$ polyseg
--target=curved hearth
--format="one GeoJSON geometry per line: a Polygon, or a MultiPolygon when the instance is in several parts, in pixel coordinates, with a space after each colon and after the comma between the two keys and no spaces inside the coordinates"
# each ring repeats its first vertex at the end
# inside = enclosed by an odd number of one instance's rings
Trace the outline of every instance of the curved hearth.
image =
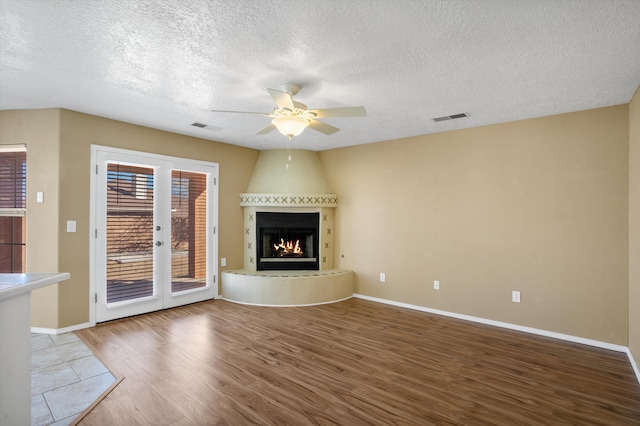
{"type": "Polygon", "coordinates": [[[222,299],[238,303],[265,306],[299,306],[323,304],[336,302],[353,297],[353,271],[339,270],[313,271],[261,271],[257,272],[242,270],[222,271],[222,299]]]}

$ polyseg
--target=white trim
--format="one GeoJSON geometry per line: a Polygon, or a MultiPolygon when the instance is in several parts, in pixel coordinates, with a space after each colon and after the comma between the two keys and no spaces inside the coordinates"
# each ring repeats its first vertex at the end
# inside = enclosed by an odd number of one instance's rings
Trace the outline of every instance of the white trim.
{"type": "Polygon", "coordinates": [[[477,317],[461,314],[418,306],[405,303],[358,294],[354,294],[354,297],[377,302],[440,315],[494,326],[528,333],[587,345],[611,350],[626,353],[628,348],[626,346],[618,345],[600,341],[539,329],[477,317]]]}
{"type": "MultiPolygon", "coordinates": [[[[213,300],[224,300],[232,303],[255,306],[274,307],[311,306],[340,302],[352,298],[357,298],[400,307],[465,320],[494,326],[558,339],[616,351],[626,353],[639,383],[640,383],[640,370],[629,348],[624,346],[611,344],[606,342],[597,341],[564,334],[497,321],[428,308],[416,305],[368,296],[360,294],[354,293],[353,296],[333,301],[302,305],[273,305],[257,304],[240,302],[224,298],[222,294],[217,294],[213,300]]],[[[86,328],[95,327],[95,323],[88,322],[60,329],[52,329],[35,327],[31,327],[31,332],[33,333],[57,335],[86,328]]]]}
{"type": "Polygon", "coordinates": [[[96,267],[95,254],[97,238],[96,237],[97,228],[96,219],[96,186],[98,179],[97,169],[98,165],[97,161],[99,146],[95,145],[91,145],[90,156],[90,189],[89,194],[90,198],[89,237],[89,298],[89,322],[91,327],[96,326],[96,272],[96,267]]]}
{"type": "Polygon", "coordinates": [[[637,365],[630,349],[626,347],[626,352],[635,374],[638,381],[640,384],[640,370],[637,365]]]}
{"type": "Polygon", "coordinates": [[[219,167],[219,163],[209,161],[194,159],[186,157],[182,157],[165,155],[149,152],[132,150],[99,145],[92,144],[91,147],[92,152],[100,151],[118,155],[129,156],[141,156],[161,161],[165,161],[174,163],[177,162],[187,162],[193,165],[195,164],[206,167],[210,167],[214,164],[217,169],[219,167]]]}
{"type": "Polygon", "coordinates": [[[26,216],[26,208],[0,208],[0,216],[15,217],[22,217],[26,216]]]}
{"type": "Polygon", "coordinates": [[[0,145],[0,152],[26,152],[27,150],[26,144],[10,144],[6,145],[2,144],[4,145],[0,145]]]}
{"type": "Polygon", "coordinates": [[[87,323],[79,324],[59,329],[44,328],[38,327],[31,327],[31,333],[57,335],[75,331],[96,326],[88,321],[87,323]]]}
{"type": "Polygon", "coordinates": [[[384,299],[354,293],[353,297],[376,302],[420,311],[445,316],[464,320],[528,333],[591,346],[611,350],[618,352],[626,353],[628,356],[638,381],[640,384],[640,372],[628,347],[624,346],[555,332],[498,321],[477,317],[440,310],[384,299]]]}

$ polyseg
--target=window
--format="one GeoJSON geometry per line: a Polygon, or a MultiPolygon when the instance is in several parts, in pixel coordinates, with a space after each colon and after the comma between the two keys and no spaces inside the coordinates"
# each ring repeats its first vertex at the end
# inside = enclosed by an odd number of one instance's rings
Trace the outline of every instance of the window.
{"type": "Polygon", "coordinates": [[[26,150],[25,146],[0,146],[0,273],[21,273],[26,271],[26,164],[26,150]]]}

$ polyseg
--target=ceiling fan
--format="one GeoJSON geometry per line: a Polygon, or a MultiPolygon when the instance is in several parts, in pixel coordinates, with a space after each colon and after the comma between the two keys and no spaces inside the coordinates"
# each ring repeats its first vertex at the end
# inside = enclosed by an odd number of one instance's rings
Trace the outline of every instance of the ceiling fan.
{"type": "Polygon", "coordinates": [[[282,85],[282,91],[273,89],[266,89],[275,103],[273,112],[268,113],[218,110],[211,110],[214,112],[258,114],[272,118],[271,123],[257,133],[257,135],[262,135],[270,132],[275,129],[290,139],[294,136],[301,134],[304,129],[308,127],[324,134],[329,135],[341,130],[337,128],[316,119],[323,118],[348,117],[363,117],[367,115],[365,108],[363,106],[353,107],[344,107],[307,110],[307,106],[299,102],[293,100],[292,96],[296,95],[300,89],[300,85],[295,83],[286,83],[282,85]]]}

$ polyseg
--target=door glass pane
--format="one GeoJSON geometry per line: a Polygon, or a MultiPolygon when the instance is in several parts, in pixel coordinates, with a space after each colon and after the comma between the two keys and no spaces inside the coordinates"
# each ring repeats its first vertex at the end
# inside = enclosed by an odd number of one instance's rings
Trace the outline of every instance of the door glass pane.
{"type": "Polygon", "coordinates": [[[156,295],[153,279],[154,208],[154,169],[113,163],[108,163],[107,186],[107,292],[107,303],[124,301],[156,295]]]}
{"type": "Polygon", "coordinates": [[[176,292],[198,288],[206,287],[207,257],[207,234],[206,230],[207,204],[207,174],[201,173],[173,170],[171,182],[171,258],[171,291],[176,292]]]}

